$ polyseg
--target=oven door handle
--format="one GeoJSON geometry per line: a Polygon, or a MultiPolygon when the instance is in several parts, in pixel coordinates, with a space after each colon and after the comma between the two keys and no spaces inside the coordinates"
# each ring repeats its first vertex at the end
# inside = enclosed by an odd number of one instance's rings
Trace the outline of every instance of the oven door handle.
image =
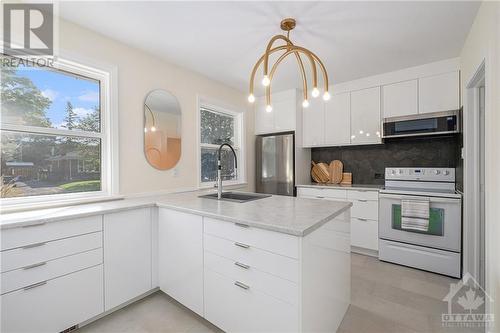
{"type": "Polygon", "coordinates": [[[379,193],[379,199],[383,199],[388,198],[386,199],[403,200],[409,200],[407,199],[414,200],[418,200],[427,199],[432,203],[443,203],[460,204],[461,198],[445,198],[441,197],[425,196],[417,196],[409,194],[408,195],[383,193],[379,193]]]}

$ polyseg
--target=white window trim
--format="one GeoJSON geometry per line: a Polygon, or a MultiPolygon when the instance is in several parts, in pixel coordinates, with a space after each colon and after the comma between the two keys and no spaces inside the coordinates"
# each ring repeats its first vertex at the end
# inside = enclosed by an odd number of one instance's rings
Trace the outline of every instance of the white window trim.
{"type": "Polygon", "coordinates": [[[200,129],[201,124],[200,111],[202,107],[216,111],[218,111],[236,116],[240,140],[238,147],[240,153],[239,155],[237,172],[238,180],[223,180],[223,186],[230,186],[247,185],[246,170],[246,131],[244,117],[244,111],[238,108],[208,97],[198,95],[197,98],[196,123],[196,132],[197,160],[197,180],[198,188],[201,189],[213,188],[216,182],[201,182],[201,147],[210,147],[217,148],[217,145],[201,144],[200,129]]]}
{"type": "MultiPolygon", "coordinates": [[[[117,67],[112,65],[97,63],[93,61],[64,51],[60,51],[60,57],[54,58],[53,68],[95,79],[100,81],[101,133],[77,131],[72,131],[73,135],[84,134],[89,137],[101,138],[101,191],[34,196],[8,198],[0,198],[0,211],[4,213],[19,210],[44,208],[48,207],[109,200],[119,197],[118,134],[118,125],[112,126],[110,124],[118,124],[117,102],[118,98],[117,85],[117,67]]],[[[2,129],[44,134],[68,135],[67,131],[58,129],[2,124],[2,129]]]]}

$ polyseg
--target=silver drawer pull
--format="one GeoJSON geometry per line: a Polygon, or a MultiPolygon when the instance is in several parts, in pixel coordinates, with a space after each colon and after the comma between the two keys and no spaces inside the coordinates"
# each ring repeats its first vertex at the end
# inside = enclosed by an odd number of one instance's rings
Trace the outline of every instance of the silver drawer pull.
{"type": "Polygon", "coordinates": [[[237,242],[235,242],[234,245],[242,248],[248,249],[250,246],[246,244],[237,242]]]}
{"type": "Polygon", "coordinates": [[[233,285],[235,285],[243,289],[247,290],[251,287],[241,282],[237,281],[233,283],[235,284],[233,285]]]}
{"type": "Polygon", "coordinates": [[[359,202],[367,202],[367,200],[363,199],[358,199],[359,202]]]}
{"type": "Polygon", "coordinates": [[[239,262],[235,262],[234,265],[238,266],[245,269],[249,269],[250,267],[250,266],[239,262]]]}
{"type": "Polygon", "coordinates": [[[41,281],[43,282],[36,283],[23,288],[23,290],[28,290],[38,287],[42,286],[48,283],[46,282],[48,281],[41,281]]]}
{"type": "Polygon", "coordinates": [[[357,218],[358,220],[363,221],[367,221],[367,219],[363,218],[357,218]]]}
{"type": "Polygon", "coordinates": [[[40,262],[42,263],[37,263],[32,265],[26,266],[21,269],[26,270],[38,267],[43,266],[47,264],[47,262],[40,262]]]}
{"type": "Polygon", "coordinates": [[[325,197],[323,196],[316,196],[316,198],[323,199],[325,197]]]}
{"type": "Polygon", "coordinates": [[[28,249],[37,247],[41,246],[46,245],[46,242],[42,242],[40,243],[32,244],[22,247],[22,249],[28,249]]]}
{"type": "Polygon", "coordinates": [[[22,228],[27,228],[32,227],[41,226],[46,224],[46,222],[41,222],[39,223],[27,225],[23,225],[22,228]]]}
{"type": "Polygon", "coordinates": [[[234,224],[239,227],[245,228],[249,228],[249,225],[241,223],[235,222],[234,224]]]}

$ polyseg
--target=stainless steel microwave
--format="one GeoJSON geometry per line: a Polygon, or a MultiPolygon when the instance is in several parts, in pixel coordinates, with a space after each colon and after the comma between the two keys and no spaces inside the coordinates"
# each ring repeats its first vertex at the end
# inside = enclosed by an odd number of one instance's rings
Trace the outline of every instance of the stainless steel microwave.
{"type": "Polygon", "coordinates": [[[384,118],[382,126],[383,130],[382,137],[387,138],[421,136],[457,133],[460,131],[459,123],[460,111],[455,111],[451,111],[431,113],[397,117],[384,118]]]}

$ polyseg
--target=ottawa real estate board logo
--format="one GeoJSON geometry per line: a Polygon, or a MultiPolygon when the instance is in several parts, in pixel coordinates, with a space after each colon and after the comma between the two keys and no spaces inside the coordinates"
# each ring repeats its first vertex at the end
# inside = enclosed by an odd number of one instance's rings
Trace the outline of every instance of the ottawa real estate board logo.
{"type": "Polygon", "coordinates": [[[493,300],[485,291],[470,273],[466,273],[460,281],[456,283],[451,283],[449,292],[442,300],[448,303],[448,312],[442,314],[442,325],[445,327],[460,327],[464,328],[487,327],[493,327],[494,321],[494,314],[487,311],[487,304],[492,304],[493,300]]]}
{"type": "Polygon", "coordinates": [[[54,5],[51,3],[3,3],[3,53],[10,56],[33,57],[46,57],[54,55],[54,5]]]}

